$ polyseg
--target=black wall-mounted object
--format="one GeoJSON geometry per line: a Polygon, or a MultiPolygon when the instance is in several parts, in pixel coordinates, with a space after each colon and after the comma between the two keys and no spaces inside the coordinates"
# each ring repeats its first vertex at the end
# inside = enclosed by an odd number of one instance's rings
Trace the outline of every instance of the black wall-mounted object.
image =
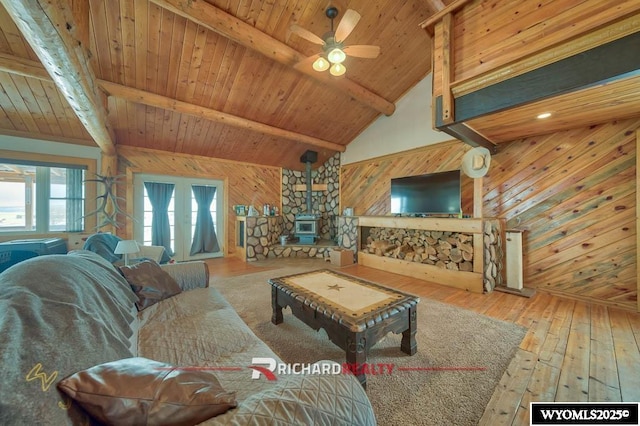
{"type": "Polygon", "coordinates": [[[303,163],[313,163],[317,162],[318,157],[317,156],[318,153],[314,151],[308,150],[300,157],[300,161],[303,163]]]}
{"type": "Polygon", "coordinates": [[[452,170],[443,172],[421,175],[396,178],[391,178],[391,213],[403,215],[422,215],[439,214],[458,215],[461,211],[461,175],[460,170],[452,170]]]}

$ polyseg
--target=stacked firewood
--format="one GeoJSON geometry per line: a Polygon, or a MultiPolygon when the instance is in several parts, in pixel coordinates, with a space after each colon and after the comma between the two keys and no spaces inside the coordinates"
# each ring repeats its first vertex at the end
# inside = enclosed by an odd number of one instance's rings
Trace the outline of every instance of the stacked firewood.
{"type": "Polygon", "coordinates": [[[371,254],[405,260],[406,261],[434,265],[445,269],[467,271],[473,271],[473,235],[455,232],[418,230],[395,228],[370,228],[366,249],[371,254]]]}
{"type": "Polygon", "coordinates": [[[492,291],[495,287],[504,285],[504,273],[503,269],[504,257],[504,253],[503,242],[501,237],[502,233],[500,220],[487,220],[484,224],[484,234],[483,238],[484,242],[484,286],[486,291],[492,291]]]}

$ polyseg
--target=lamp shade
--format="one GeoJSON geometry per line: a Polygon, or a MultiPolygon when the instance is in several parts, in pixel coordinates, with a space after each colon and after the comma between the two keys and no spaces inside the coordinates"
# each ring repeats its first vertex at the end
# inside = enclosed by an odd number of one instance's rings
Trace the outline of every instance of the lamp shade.
{"type": "Polygon", "coordinates": [[[339,48],[335,48],[329,52],[327,58],[332,64],[336,64],[341,63],[346,59],[346,54],[339,48]]]}
{"type": "Polygon", "coordinates": [[[343,75],[346,71],[346,67],[340,63],[336,63],[332,65],[330,69],[330,73],[334,76],[339,76],[343,75]]]}
{"type": "Polygon", "coordinates": [[[312,65],[313,69],[320,72],[328,69],[330,65],[329,63],[324,57],[320,56],[312,65]]]}
{"type": "Polygon", "coordinates": [[[130,254],[139,252],[139,246],[135,240],[122,240],[118,242],[116,247],[114,251],[115,254],[130,254]]]}

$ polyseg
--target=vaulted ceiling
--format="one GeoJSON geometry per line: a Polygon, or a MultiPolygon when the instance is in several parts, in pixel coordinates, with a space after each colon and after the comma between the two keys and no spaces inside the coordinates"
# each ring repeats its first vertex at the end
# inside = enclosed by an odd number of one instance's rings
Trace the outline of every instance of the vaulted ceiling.
{"type": "Polygon", "coordinates": [[[431,70],[431,39],[419,24],[449,4],[452,0],[116,0],[67,0],[43,1],[1,0],[0,17],[0,133],[97,146],[107,153],[119,144],[299,169],[303,168],[298,158],[308,149],[319,152],[319,163],[340,151],[380,115],[392,115],[395,102],[431,70]],[[346,45],[378,45],[382,51],[377,59],[346,58],[347,73],[341,78],[294,66],[322,49],[288,30],[294,23],[322,37],[331,24],[324,11],[331,4],[339,9],[338,23],[347,9],[356,10],[362,17],[346,41],[346,45]]]}

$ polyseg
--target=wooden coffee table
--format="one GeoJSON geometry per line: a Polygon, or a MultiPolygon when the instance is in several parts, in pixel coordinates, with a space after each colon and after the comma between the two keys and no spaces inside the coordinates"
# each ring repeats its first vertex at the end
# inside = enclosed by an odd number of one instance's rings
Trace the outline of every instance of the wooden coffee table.
{"type": "Polygon", "coordinates": [[[315,330],[324,329],[332,342],[346,351],[346,361],[362,385],[366,388],[366,376],[363,371],[369,349],[389,332],[402,333],[400,349],[411,356],[417,352],[417,346],[415,341],[418,297],[385,287],[375,283],[327,269],[269,279],[272,289],[272,323],[277,325],[283,322],[282,308],[289,306],[296,317],[315,330]]]}

